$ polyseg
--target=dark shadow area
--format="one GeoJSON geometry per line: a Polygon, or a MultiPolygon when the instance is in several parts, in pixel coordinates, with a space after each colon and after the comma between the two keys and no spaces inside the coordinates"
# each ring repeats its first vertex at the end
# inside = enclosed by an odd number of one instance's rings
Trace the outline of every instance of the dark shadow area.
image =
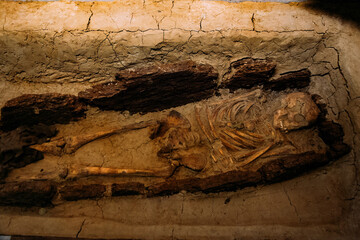
{"type": "MultiPolygon", "coordinates": [[[[48,237],[30,236],[11,236],[11,240],[107,240],[105,239],[95,239],[81,238],[75,237],[77,238],[61,237],[48,237]]],[[[111,239],[114,240],[121,240],[119,239],[111,239]]],[[[125,239],[120,239],[123,240],[127,240],[125,239]]]]}
{"type": "Polygon", "coordinates": [[[330,15],[342,18],[342,19],[350,21],[355,23],[360,26],[360,0],[313,0],[306,3],[306,7],[310,8],[314,10],[319,10],[330,15]]]}

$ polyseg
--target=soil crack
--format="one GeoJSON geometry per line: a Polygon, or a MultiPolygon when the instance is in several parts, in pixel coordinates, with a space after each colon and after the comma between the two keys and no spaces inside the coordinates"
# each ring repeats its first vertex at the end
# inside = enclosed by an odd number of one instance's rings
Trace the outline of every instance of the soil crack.
{"type": "Polygon", "coordinates": [[[90,7],[90,13],[91,13],[89,17],[87,25],[85,31],[89,31],[89,28],[93,14],[92,8],[94,4],[93,2],[92,5],[90,7]]]}
{"type": "Polygon", "coordinates": [[[76,235],[76,239],[80,238],[79,237],[79,235],[81,232],[85,223],[86,219],[84,219],[81,225],[79,230],[76,235]]]}
{"type": "Polygon", "coordinates": [[[102,219],[104,219],[104,212],[102,207],[99,202],[100,200],[100,199],[96,201],[96,203],[101,212],[102,219]]]}
{"type": "Polygon", "coordinates": [[[7,18],[7,13],[5,13],[3,26],[2,30],[5,31],[5,26],[7,18]]]}
{"type": "Polygon", "coordinates": [[[112,49],[114,53],[115,57],[123,67],[125,67],[118,55],[116,51],[114,46],[109,37],[110,33],[106,35],[106,38],[111,46],[112,49]]]}
{"type": "Polygon", "coordinates": [[[203,16],[200,21],[199,25],[200,29],[201,32],[202,30],[202,23],[204,19],[204,16],[203,16]]]}
{"type": "Polygon", "coordinates": [[[298,213],[296,206],[292,203],[291,199],[284,185],[282,183],[283,190],[288,199],[290,206],[292,206],[294,210],[294,211],[298,218],[300,223],[302,222],[302,220],[298,213]]]}
{"type": "Polygon", "coordinates": [[[255,29],[255,16],[254,18],[255,13],[253,13],[251,19],[251,20],[253,27],[253,31],[257,31],[255,29]]]}

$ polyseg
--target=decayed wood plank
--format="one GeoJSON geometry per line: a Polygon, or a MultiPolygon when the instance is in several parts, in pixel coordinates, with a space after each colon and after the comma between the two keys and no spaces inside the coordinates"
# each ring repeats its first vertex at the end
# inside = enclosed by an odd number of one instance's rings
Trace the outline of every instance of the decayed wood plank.
{"type": "Polygon", "coordinates": [[[298,71],[288,72],[281,74],[281,76],[275,79],[273,79],[269,81],[264,84],[265,89],[269,89],[273,90],[278,91],[284,90],[288,88],[294,89],[294,88],[298,89],[302,88],[307,87],[310,83],[311,72],[307,69],[303,69],[298,71]]]}
{"type": "Polygon", "coordinates": [[[268,60],[260,59],[245,58],[234,62],[231,64],[229,73],[225,75],[224,80],[221,87],[225,88],[229,88],[231,90],[235,90],[241,88],[251,88],[255,86],[261,85],[268,81],[273,74],[275,70],[276,64],[273,62],[268,60]]]}
{"type": "Polygon", "coordinates": [[[116,76],[116,82],[95,85],[90,89],[79,93],[79,97],[87,103],[105,110],[127,110],[132,113],[141,112],[149,112],[156,111],[178,106],[208,98],[214,94],[217,83],[218,74],[212,66],[207,64],[199,64],[191,61],[148,66],[143,68],[127,69],[120,71],[116,76]]]}
{"type": "Polygon", "coordinates": [[[56,184],[50,181],[26,181],[24,182],[8,183],[4,184],[0,184],[0,204],[3,205],[28,206],[42,206],[49,205],[52,199],[56,192],[56,184]]]}
{"type": "Polygon", "coordinates": [[[1,110],[1,128],[6,131],[15,129],[20,126],[32,126],[41,123],[46,125],[50,125],[58,123],[64,124],[74,120],[79,120],[85,116],[86,106],[78,100],[77,96],[54,93],[48,94],[26,94],[10,100],[6,102],[4,106],[1,110]]]}

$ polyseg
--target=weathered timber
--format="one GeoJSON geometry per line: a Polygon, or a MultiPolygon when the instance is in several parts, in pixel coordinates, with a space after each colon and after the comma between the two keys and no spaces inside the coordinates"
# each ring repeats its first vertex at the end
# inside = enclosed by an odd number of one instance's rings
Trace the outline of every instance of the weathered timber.
{"type": "Polygon", "coordinates": [[[67,184],[61,187],[60,186],[59,192],[62,199],[69,201],[74,201],[82,199],[93,198],[99,198],[103,197],[107,187],[101,184],[67,184]]]}
{"type": "Polygon", "coordinates": [[[257,169],[239,169],[203,178],[169,179],[163,182],[154,184],[147,187],[147,196],[154,196],[174,194],[184,190],[190,192],[197,192],[201,191],[206,193],[210,192],[231,191],[248,186],[252,186],[290,178],[298,175],[311,168],[325,164],[331,160],[324,154],[320,154],[312,152],[308,152],[306,153],[273,158],[257,169]]]}
{"type": "Polygon", "coordinates": [[[351,150],[350,146],[349,146],[343,142],[344,132],[340,124],[330,121],[321,121],[318,125],[319,135],[322,139],[329,147],[329,154],[332,159],[335,159],[340,157],[350,152],[351,150]]]}
{"type": "Polygon", "coordinates": [[[112,196],[119,196],[134,195],[138,195],[145,194],[145,187],[143,183],[135,182],[129,182],[127,183],[116,183],[112,184],[111,188],[112,190],[112,196]]]}
{"type": "Polygon", "coordinates": [[[116,82],[96,85],[92,88],[79,93],[79,97],[86,103],[104,110],[118,110],[120,111],[127,110],[132,113],[157,111],[190,103],[211,97],[214,93],[216,86],[216,81],[218,74],[212,66],[207,64],[199,64],[192,61],[184,61],[184,62],[156,65],[152,65],[147,67],[132,69],[126,69],[119,72],[116,76],[116,82]]]}
{"type": "Polygon", "coordinates": [[[31,145],[36,144],[44,143],[47,139],[55,135],[56,131],[54,127],[43,125],[36,125],[31,127],[20,127],[12,131],[6,132],[0,134],[0,180],[6,177],[8,171],[14,168],[20,168],[39,160],[43,158],[43,154],[40,152],[30,148],[31,145]]]}
{"type": "Polygon", "coordinates": [[[320,114],[317,123],[318,134],[319,136],[329,148],[328,152],[328,156],[332,159],[336,159],[340,157],[345,155],[351,151],[351,147],[343,142],[344,134],[343,127],[339,124],[327,119],[326,116],[328,111],[325,102],[321,96],[317,95],[312,95],[313,100],[317,105],[320,110],[320,114]]]}
{"type": "Polygon", "coordinates": [[[0,184],[0,205],[28,206],[46,206],[51,204],[51,201],[56,192],[56,186],[53,182],[49,181],[29,181],[25,182],[19,182],[0,184]]]}
{"type": "Polygon", "coordinates": [[[275,79],[273,79],[263,84],[265,89],[269,89],[277,91],[281,91],[286,89],[289,88],[294,89],[298,89],[303,88],[309,86],[310,82],[311,72],[307,69],[302,69],[302,70],[290,72],[282,73],[280,77],[275,79]]]}
{"type": "Polygon", "coordinates": [[[20,126],[30,126],[41,123],[47,125],[52,125],[58,123],[64,124],[81,119],[85,116],[86,105],[80,102],[76,96],[53,93],[47,94],[28,94],[17,97],[8,101],[1,110],[1,121],[2,129],[8,131],[16,128],[20,126]]]}
{"type": "Polygon", "coordinates": [[[245,58],[232,63],[231,64],[229,73],[225,75],[223,83],[221,85],[222,88],[227,88],[233,91],[240,88],[244,88],[248,89],[256,86],[261,85],[267,82],[273,74],[275,70],[276,64],[268,60],[247,58],[245,58]]]}
{"type": "Polygon", "coordinates": [[[214,175],[204,178],[196,178],[174,179],[170,179],[166,181],[159,183],[153,184],[147,187],[147,197],[169,195],[177,193],[184,190],[188,192],[203,192],[207,193],[209,192],[230,191],[238,189],[244,187],[254,185],[261,182],[261,175],[259,172],[253,171],[234,170],[225,173],[214,175]]]}
{"type": "Polygon", "coordinates": [[[263,176],[263,182],[266,183],[276,182],[287,179],[295,177],[304,172],[310,169],[320,166],[324,165],[330,161],[331,159],[327,157],[326,153],[322,154],[311,151],[298,155],[294,155],[284,156],[265,163],[259,170],[263,176]]]}
{"type": "MultiPolygon", "coordinates": [[[[332,160],[331,155],[326,154],[326,152],[320,153],[311,151],[302,153],[279,156],[271,156],[264,162],[260,164],[255,164],[249,167],[236,169],[216,174],[211,174],[207,176],[182,177],[176,175],[163,181],[151,183],[139,182],[133,182],[113,183],[111,186],[111,196],[144,195],[148,197],[168,195],[174,194],[184,190],[188,192],[205,192],[203,193],[226,191],[232,191],[249,186],[253,186],[259,184],[265,184],[295,177],[308,170],[325,164],[332,160]]],[[[56,185],[48,181],[33,181],[31,182],[7,183],[0,186],[0,204],[5,205],[28,206],[43,206],[49,204],[56,191],[56,185]]],[[[83,182],[74,182],[70,181],[58,188],[61,199],[69,201],[74,201],[84,199],[100,198],[105,196],[106,186],[102,184],[88,184],[83,182]]],[[[343,151],[336,156],[339,157],[347,153],[343,151]]]]}

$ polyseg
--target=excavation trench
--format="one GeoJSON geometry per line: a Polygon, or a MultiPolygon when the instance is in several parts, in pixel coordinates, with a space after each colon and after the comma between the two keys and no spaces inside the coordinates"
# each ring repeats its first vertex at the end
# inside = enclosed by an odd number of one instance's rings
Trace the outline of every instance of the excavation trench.
{"type": "MultiPolygon", "coordinates": [[[[324,237],[329,232],[350,236],[359,230],[356,221],[358,209],[358,183],[359,99],[360,93],[358,61],[360,32],[354,24],[308,8],[306,4],[255,3],[229,3],[210,1],[132,1],[128,3],[113,2],[77,3],[72,2],[0,3],[0,93],[1,120],[0,131],[0,202],[4,211],[0,234],[40,235],[88,237],[127,238],[146,238],[156,218],[159,228],[166,226],[218,226],[215,231],[226,237],[230,232],[242,237],[232,227],[247,228],[251,237],[257,227],[262,227],[263,236],[281,237],[285,235],[264,227],[270,223],[296,237],[297,229],[319,226],[305,231],[305,235],[314,232],[324,237]],[[63,233],[50,229],[37,232],[26,226],[24,218],[46,225],[45,221],[60,223],[67,217],[76,223],[63,233]],[[121,230],[101,234],[93,225],[106,226],[109,220],[121,230]],[[53,8],[61,9],[61,14],[48,15],[53,8]],[[43,216],[35,216],[40,209],[47,213],[43,216]],[[133,229],[142,225],[142,235],[133,229]],[[21,217],[24,205],[28,212],[21,217]],[[278,202],[273,209],[268,204],[278,202]],[[164,210],[155,211],[154,206],[164,210]]],[[[175,230],[181,239],[189,229],[185,227],[175,230]]],[[[154,236],[168,238],[166,231],[158,230],[154,236]]]]}

